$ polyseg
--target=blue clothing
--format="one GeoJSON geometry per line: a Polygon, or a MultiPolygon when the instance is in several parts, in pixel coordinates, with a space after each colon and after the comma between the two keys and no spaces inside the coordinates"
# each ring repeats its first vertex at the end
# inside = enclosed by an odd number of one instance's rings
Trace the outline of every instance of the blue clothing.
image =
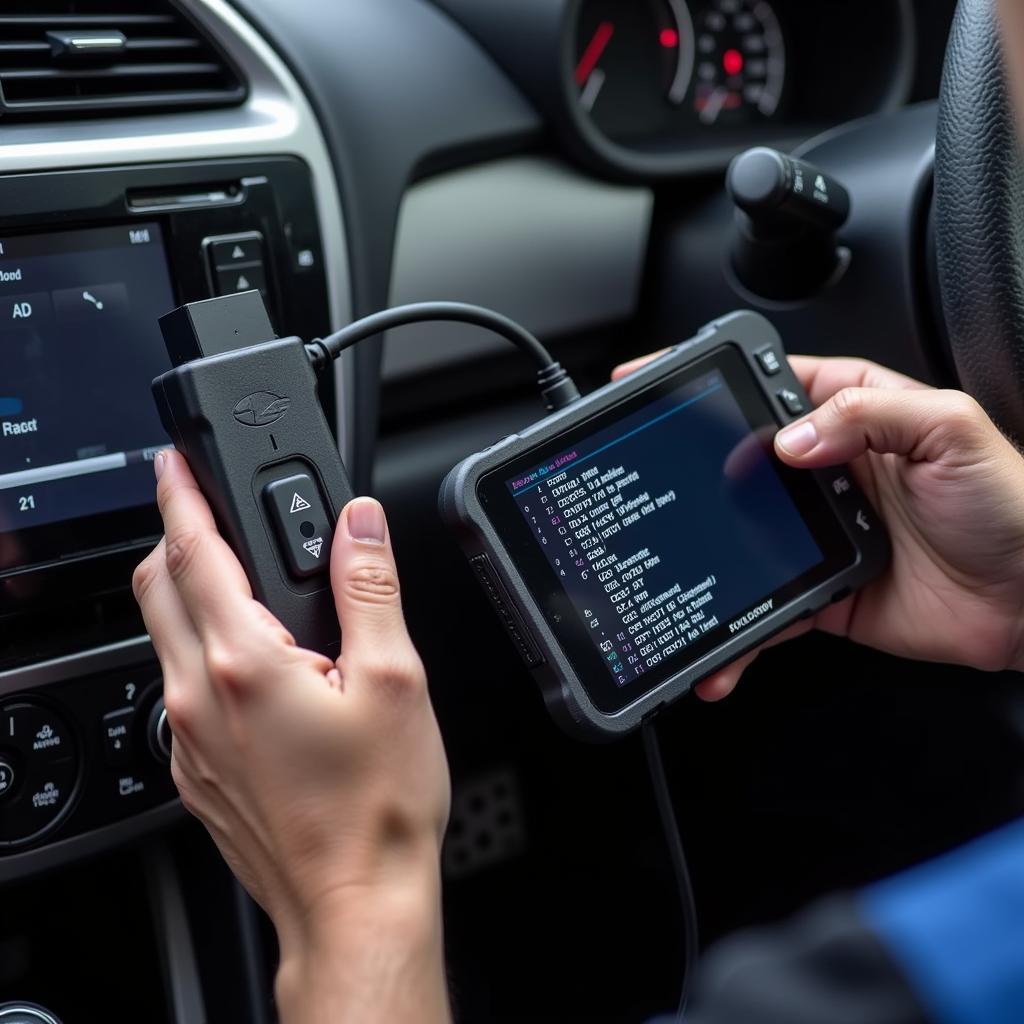
{"type": "MultiPolygon", "coordinates": [[[[1024,819],[938,859],[873,886],[855,896],[835,896],[814,906],[783,925],[742,933],[719,944],[702,961],[693,1009],[686,1014],[686,1024],[911,1024],[1024,1024],[1024,819]]],[[[659,1019],[658,1024],[674,1024],[673,1018],[659,1019]]]]}
{"type": "Polygon", "coordinates": [[[933,861],[869,888],[861,895],[861,913],[910,981],[919,999],[938,1024],[1021,1024],[1024,1020],[1024,819],[933,861]]]}

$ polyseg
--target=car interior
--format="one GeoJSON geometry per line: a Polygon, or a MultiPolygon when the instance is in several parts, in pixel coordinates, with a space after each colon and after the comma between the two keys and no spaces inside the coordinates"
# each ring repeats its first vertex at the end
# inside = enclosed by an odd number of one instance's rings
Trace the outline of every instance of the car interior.
{"type": "MultiPolygon", "coordinates": [[[[175,795],[159,668],[131,589],[132,570],[161,537],[151,462],[167,441],[149,386],[169,365],[157,319],[179,304],[258,290],[277,336],[314,339],[389,306],[439,299],[484,305],[516,320],[540,338],[586,393],[605,383],[616,365],[681,341],[733,310],[755,310],[775,325],[789,353],[865,356],[937,386],[961,386],[956,304],[939,265],[944,220],[935,162],[956,0],[377,0],[8,0],[0,6],[0,1006],[22,1007],[16,1022],[274,1022],[274,932],[175,795]],[[850,203],[831,221],[790,223],[725,175],[732,160],[752,149],[794,155],[850,203]]],[[[424,661],[453,776],[453,811],[443,853],[446,958],[456,1020],[645,1022],[675,1006],[688,951],[673,869],[639,736],[599,744],[568,737],[552,719],[519,651],[438,513],[438,488],[453,465],[542,418],[529,361],[478,325],[434,323],[401,327],[344,352],[321,382],[319,396],[356,492],[376,495],[387,509],[410,631],[424,661]]],[[[703,949],[734,932],[782,920],[819,897],[891,875],[1024,813],[1024,701],[1010,676],[905,661],[813,633],[763,653],[730,699],[714,704],[683,698],[658,719],[672,797],[691,871],[703,949]]],[[[972,19],[990,3],[964,0],[972,19]]]]}

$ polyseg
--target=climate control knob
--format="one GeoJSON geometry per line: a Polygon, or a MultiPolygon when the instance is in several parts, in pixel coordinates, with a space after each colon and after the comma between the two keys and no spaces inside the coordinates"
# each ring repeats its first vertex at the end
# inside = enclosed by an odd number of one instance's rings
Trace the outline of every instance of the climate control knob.
{"type": "Polygon", "coordinates": [[[7,1003],[0,1005],[0,1024],[61,1024],[60,1020],[52,1013],[35,1004],[20,1003],[7,1003]]]}
{"type": "Polygon", "coordinates": [[[171,761],[172,734],[163,698],[159,697],[154,705],[149,715],[148,728],[149,744],[154,757],[165,764],[171,761]]]}

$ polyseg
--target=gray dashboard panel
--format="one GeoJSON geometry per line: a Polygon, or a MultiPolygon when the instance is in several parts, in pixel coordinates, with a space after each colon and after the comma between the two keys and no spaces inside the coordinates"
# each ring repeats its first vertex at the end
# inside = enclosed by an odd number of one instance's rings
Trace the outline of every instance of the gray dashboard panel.
{"type": "MultiPolygon", "coordinates": [[[[501,160],[431,178],[412,187],[405,196],[398,227],[391,300],[394,305],[443,298],[490,306],[518,320],[543,338],[627,319],[636,312],[654,202],[652,190],[597,182],[556,159],[525,156],[501,160]]],[[[383,376],[393,379],[506,349],[506,342],[478,329],[455,324],[414,325],[387,336],[383,376]]]]}
{"type": "MultiPolygon", "coordinates": [[[[354,315],[363,315],[384,307],[389,299],[396,224],[403,194],[411,182],[442,165],[443,157],[455,155],[464,162],[516,148],[541,132],[540,118],[510,81],[456,22],[423,0],[233,0],[267,34],[304,87],[317,112],[331,152],[345,210],[352,278],[354,315]]],[[[359,472],[354,482],[358,490],[369,485],[368,462],[376,432],[380,345],[363,344],[354,352],[360,406],[355,410],[359,472]]]]}

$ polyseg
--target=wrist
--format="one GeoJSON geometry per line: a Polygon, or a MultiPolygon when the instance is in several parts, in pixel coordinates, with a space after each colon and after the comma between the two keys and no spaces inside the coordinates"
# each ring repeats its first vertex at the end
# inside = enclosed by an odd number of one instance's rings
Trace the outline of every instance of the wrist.
{"type": "Polygon", "coordinates": [[[346,886],[321,899],[301,929],[279,930],[281,958],[275,989],[283,1024],[311,1024],[325,1020],[374,1021],[386,1019],[394,1023],[440,1024],[450,1020],[445,982],[439,872],[436,860],[431,867],[374,886],[346,886]]]}

